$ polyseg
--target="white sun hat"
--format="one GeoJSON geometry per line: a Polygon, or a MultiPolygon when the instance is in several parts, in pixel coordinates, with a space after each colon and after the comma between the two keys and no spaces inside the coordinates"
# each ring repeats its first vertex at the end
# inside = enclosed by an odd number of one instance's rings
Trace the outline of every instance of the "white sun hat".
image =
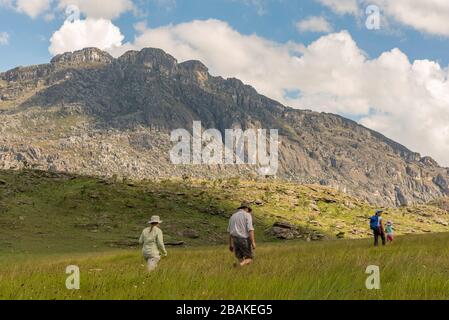
{"type": "Polygon", "coordinates": [[[161,221],[159,216],[152,216],[150,221],[147,223],[151,224],[158,223],[162,223],[162,219],[161,221]]]}

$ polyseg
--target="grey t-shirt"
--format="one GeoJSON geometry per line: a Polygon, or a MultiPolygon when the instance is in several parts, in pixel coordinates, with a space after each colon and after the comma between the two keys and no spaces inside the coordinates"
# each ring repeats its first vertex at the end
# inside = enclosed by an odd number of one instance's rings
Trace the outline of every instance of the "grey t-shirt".
{"type": "Polygon", "coordinates": [[[251,214],[243,210],[240,210],[234,214],[229,221],[228,232],[231,236],[239,238],[245,238],[245,239],[250,237],[250,231],[254,231],[253,223],[251,214]]]}

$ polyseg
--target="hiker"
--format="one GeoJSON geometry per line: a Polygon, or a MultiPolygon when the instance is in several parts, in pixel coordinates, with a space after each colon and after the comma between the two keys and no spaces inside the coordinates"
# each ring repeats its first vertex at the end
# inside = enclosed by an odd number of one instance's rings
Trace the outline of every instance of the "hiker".
{"type": "Polygon", "coordinates": [[[230,219],[228,228],[229,238],[229,248],[232,253],[233,251],[239,262],[240,266],[245,266],[251,264],[254,257],[253,252],[256,248],[256,246],[253,223],[251,214],[252,210],[248,204],[243,203],[238,209],[238,210],[230,219]]]}
{"type": "Polygon", "coordinates": [[[386,233],[387,237],[387,241],[391,243],[394,239],[394,230],[393,223],[392,221],[388,221],[385,228],[386,233]]]}
{"type": "Polygon", "coordinates": [[[386,241],[383,223],[382,218],[383,211],[381,210],[377,210],[375,214],[375,216],[371,217],[370,222],[370,226],[373,231],[374,235],[374,244],[377,248],[378,244],[379,237],[381,237],[382,241],[382,245],[384,246],[386,245],[386,241]]]}
{"type": "Polygon", "coordinates": [[[159,216],[153,216],[149,222],[148,222],[151,226],[143,230],[143,231],[140,237],[139,242],[143,247],[143,256],[147,263],[148,271],[151,272],[156,268],[161,258],[160,253],[161,251],[164,257],[168,256],[167,255],[163,239],[163,235],[162,230],[158,227],[162,222],[159,216]]]}

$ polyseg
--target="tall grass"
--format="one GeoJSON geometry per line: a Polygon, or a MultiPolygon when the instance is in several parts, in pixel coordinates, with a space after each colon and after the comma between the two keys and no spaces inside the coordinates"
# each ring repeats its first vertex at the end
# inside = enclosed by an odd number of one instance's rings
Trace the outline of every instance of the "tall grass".
{"type": "Polygon", "coordinates": [[[0,299],[250,299],[445,299],[449,299],[449,257],[446,245],[449,239],[447,234],[399,238],[393,246],[373,248],[368,240],[353,240],[306,243],[298,242],[274,244],[264,244],[258,249],[255,263],[247,268],[234,268],[232,254],[222,247],[171,249],[167,258],[162,260],[156,272],[148,274],[138,251],[122,251],[100,254],[79,254],[75,256],[31,256],[27,258],[8,257],[0,262],[0,299]],[[65,288],[65,267],[71,264],[79,265],[81,272],[81,290],[70,291],[65,288]],[[365,271],[368,265],[379,265],[381,272],[381,290],[367,290],[365,286],[367,275],[365,271]]]}

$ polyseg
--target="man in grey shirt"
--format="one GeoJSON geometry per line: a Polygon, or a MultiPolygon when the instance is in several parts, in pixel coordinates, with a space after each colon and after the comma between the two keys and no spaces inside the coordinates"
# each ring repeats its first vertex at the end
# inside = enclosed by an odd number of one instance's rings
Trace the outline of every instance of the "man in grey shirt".
{"type": "Polygon", "coordinates": [[[251,214],[252,210],[247,204],[242,204],[236,213],[230,219],[228,228],[229,238],[229,247],[231,252],[234,252],[241,266],[245,266],[253,262],[253,252],[256,248],[256,244],[255,239],[253,223],[251,214]]]}

